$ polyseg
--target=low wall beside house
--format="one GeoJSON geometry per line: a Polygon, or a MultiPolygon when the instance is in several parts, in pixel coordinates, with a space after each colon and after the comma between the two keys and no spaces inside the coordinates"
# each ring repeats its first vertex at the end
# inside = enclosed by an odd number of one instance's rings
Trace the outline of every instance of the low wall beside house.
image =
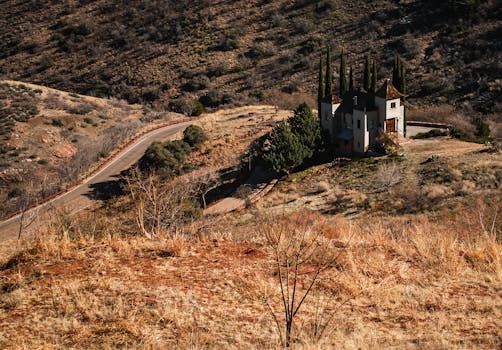
{"type": "Polygon", "coordinates": [[[448,124],[440,123],[429,122],[415,121],[407,121],[406,124],[408,126],[417,126],[433,128],[442,129],[450,129],[454,126],[448,124]]]}

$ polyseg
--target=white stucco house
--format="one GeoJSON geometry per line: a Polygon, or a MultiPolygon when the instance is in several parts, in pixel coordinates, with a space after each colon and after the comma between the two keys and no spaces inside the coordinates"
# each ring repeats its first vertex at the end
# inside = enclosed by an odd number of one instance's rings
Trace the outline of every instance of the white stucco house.
{"type": "Polygon", "coordinates": [[[404,109],[403,96],[392,84],[388,78],[375,94],[359,91],[352,91],[345,94],[342,99],[336,96],[331,96],[321,103],[320,117],[322,130],[330,139],[338,153],[345,155],[355,153],[364,154],[374,145],[379,132],[404,135],[404,109]]]}

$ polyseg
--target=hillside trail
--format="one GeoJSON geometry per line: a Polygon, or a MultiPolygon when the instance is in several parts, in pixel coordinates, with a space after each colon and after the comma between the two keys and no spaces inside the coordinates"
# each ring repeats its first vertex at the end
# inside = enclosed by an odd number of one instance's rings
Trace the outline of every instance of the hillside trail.
{"type": "Polygon", "coordinates": [[[263,195],[267,187],[276,177],[275,173],[267,170],[260,166],[257,166],[252,172],[250,176],[245,183],[240,186],[240,188],[245,188],[245,195],[239,195],[239,191],[234,192],[233,194],[218,201],[204,210],[203,215],[220,215],[244,208],[249,202],[250,198],[253,198],[259,195],[263,195]]]}

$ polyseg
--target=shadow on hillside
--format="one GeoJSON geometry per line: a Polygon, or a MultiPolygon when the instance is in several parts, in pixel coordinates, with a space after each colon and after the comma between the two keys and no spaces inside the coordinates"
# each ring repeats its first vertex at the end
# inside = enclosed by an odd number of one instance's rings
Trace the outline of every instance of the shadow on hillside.
{"type": "MultiPolygon", "coordinates": [[[[250,174],[247,172],[243,172],[239,169],[235,167],[230,167],[225,169],[221,170],[220,175],[222,183],[217,187],[213,189],[206,194],[206,200],[208,204],[215,202],[230,195],[237,190],[237,188],[246,182],[250,174]]],[[[124,170],[121,174],[114,177],[113,179],[89,185],[90,191],[85,194],[89,199],[106,201],[123,196],[127,194],[125,189],[127,184],[124,178],[129,174],[129,170],[124,170]]]]}
{"type": "Polygon", "coordinates": [[[236,192],[239,187],[244,184],[250,175],[250,172],[243,171],[237,167],[230,167],[221,170],[220,173],[221,184],[207,193],[206,196],[207,206],[229,196],[236,192]]]}
{"type": "Polygon", "coordinates": [[[89,185],[91,191],[85,194],[89,198],[93,200],[108,200],[116,198],[124,195],[125,193],[124,188],[126,183],[123,177],[124,172],[122,172],[121,175],[114,177],[114,179],[89,185]]]}

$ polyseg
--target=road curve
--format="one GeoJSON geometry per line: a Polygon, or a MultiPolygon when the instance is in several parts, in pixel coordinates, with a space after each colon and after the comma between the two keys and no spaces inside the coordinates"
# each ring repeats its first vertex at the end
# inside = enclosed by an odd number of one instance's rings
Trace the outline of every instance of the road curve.
{"type": "MultiPolygon", "coordinates": [[[[86,194],[91,193],[93,185],[104,182],[116,179],[122,171],[127,169],[138,160],[142,156],[149,145],[155,141],[165,141],[184,129],[193,122],[188,121],[160,128],[152,131],[142,136],[125,149],[120,152],[120,154],[101,169],[83,181],[83,183],[58,196],[53,199],[38,206],[30,210],[30,212],[38,212],[38,217],[41,217],[50,208],[66,207],[72,210],[80,210],[90,205],[92,201],[86,194]]],[[[0,242],[17,237],[21,215],[17,215],[0,223],[0,242]]]]}

